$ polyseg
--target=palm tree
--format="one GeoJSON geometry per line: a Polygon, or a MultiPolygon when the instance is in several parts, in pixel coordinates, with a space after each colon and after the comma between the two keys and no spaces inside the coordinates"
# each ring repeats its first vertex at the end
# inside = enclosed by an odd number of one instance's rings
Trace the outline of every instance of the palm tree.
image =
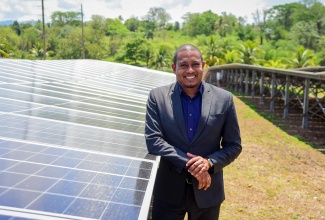
{"type": "Polygon", "coordinates": [[[219,64],[219,60],[218,55],[220,52],[217,50],[221,48],[219,47],[218,46],[218,41],[217,37],[211,36],[204,42],[203,55],[203,59],[205,62],[205,66],[208,67],[219,64]]]}
{"type": "Polygon", "coordinates": [[[241,63],[253,65],[254,64],[258,61],[258,54],[260,49],[259,48],[254,42],[248,40],[246,43],[242,44],[240,44],[239,54],[240,60],[241,63]]]}
{"type": "Polygon", "coordinates": [[[32,49],[30,51],[30,55],[33,57],[38,58],[42,58],[43,56],[43,44],[41,43],[36,43],[38,44],[34,44],[32,49]]]}
{"type": "Polygon", "coordinates": [[[284,69],[288,66],[285,64],[284,64],[282,60],[278,59],[274,60],[269,60],[265,61],[264,66],[266,67],[275,68],[279,68],[284,69]]]}
{"type": "Polygon", "coordinates": [[[315,56],[313,52],[303,47],[299,47],[291,60],[287,60],[289,64],[292,68],[298,68],[310,66],[315,66],[316,64],[316,60],[315,56]]]}
{"type": "Polygon", "coordinates": [[[165,69],[168,65],[169,60],[170,60],[168,56],[167,50],[163,49],[159,49],[158,53],[154,59],[151,63],[150,66],[155,68],[156,69],[161,70],[165,69]]]}
{"type": "Polygon", "coordinates": [[[225,54],[224,53],[224,57],[221,61],[222,64],[240,63],[238,62],[240,62],[240,58],[238,52],[235,50],[227,50],[225,54]]]}
{"type": "Polygon", "coordinates": [[[7,41],[4,37],[3,41],[5,42],[1,43],[0,44],[0,57],[9,58],[10,58],[11,53],[9,52],[12,50],[10,46],[10,45],[7,44],[7,41]]]}

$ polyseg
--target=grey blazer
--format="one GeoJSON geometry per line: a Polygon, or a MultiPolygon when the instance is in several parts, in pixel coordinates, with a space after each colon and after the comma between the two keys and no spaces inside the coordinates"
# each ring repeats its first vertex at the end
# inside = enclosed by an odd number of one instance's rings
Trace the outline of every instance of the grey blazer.
{"type": "Polygon", "coordinates": [[[206,208],[220,204],[225,199],[222,168],[226,166],[236,159],[242,150],[240,134],[233,98],[231,93],[202,81],[203,89],[201,115],[193,140],[189,142],[186,131],[179,90],[175,83],[151,90],[148,98],[146,118],[145,135],[147,147],[150,154],[161,156],[160,164],[158,170],[154,190],[154,198],[176,205],[180,203],[184,191],[185,181],[188,175],[187,169],[185,165],[188,160],[187,152],[209,158],[214,162],[214,168],[211,177],[212,182],[210,187],[206,190],[198,189],[198,181],[192,177],[195,196],[197,203],[200,208],[206,208]]]}

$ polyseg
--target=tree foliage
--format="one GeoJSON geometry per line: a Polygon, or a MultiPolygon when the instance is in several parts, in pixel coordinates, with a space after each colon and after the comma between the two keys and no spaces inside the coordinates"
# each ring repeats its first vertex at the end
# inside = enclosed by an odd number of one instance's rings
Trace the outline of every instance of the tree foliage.
{"type": "MultiPolygon", "coordinates": [[[[171,17],[163,8],[156,7],[150,8],[147,14],[141,18],[133,16],[125,20],[120,16],[116,18],[107,18],[101,15],[92,15],[91,20],[84,23],[85,54],[87,59],[96,59],[127,63],[133,65],[148,67],[165,71],[169,71],[174,50],[179,46],[185,43],[191,43],[196,45],[201,49],[204,60],[208,66],[230,63],[244,63],[252,65],[260,65],[277,68],[294,68],[313,65],[325,65],[325,5],[316,0],[303,0],[299,2],[277,5],[267,9],[257,10],[252,14],[254,22],[248,23],[246,18],[234,16],[225,12],[218,14],[211,11],[206,11],[202,13],[187,13],[183,15],[183,22],[177,21],[170,23],[171,17]]],[[[81,59],[82,44],[80,12],[64,12],[56,11],[51,16],[51,22],[46,25],[46,43],[47,59],[81,59]]],[[[34,23],[20,23],[16,21],[10,26],[0,27],[0,57],[39,59],[43,56],[43,32],[42,22],[39,20],[34,23]]]]}

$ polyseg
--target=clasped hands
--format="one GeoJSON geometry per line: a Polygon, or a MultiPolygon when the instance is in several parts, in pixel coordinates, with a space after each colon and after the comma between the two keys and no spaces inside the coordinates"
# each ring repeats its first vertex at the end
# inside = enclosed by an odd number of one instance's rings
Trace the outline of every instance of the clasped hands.
{"type": "Polygon", "coordinates": [[[208,160],[200,156],[194,155],[190,153],[187,153],[187,155],[190,159],[186,164],[186,165],[188,168],[188,172],[190,172],[192,176],[193,176],[197,179],[199,183],[198,187],[199,189],[203,189],[205,190],[209,188],[211,184],[211,178],[209,173],[208,172],[208,171],[210,167],[208,160]]]}

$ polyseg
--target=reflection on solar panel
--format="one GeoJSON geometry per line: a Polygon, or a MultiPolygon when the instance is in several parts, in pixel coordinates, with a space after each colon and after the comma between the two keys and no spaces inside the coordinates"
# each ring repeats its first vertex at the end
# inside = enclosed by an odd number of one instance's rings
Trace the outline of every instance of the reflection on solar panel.
{"type": "Polygon", "coordinates": [[[0,219],[147,219],[153,186],[159,158],[147,154],[143,132],[144,128],[145,108],[148,93],[152,88],[176,81],[174,75],[120,64],[91,60],[33,61],[0,59],[0,219]]]}

